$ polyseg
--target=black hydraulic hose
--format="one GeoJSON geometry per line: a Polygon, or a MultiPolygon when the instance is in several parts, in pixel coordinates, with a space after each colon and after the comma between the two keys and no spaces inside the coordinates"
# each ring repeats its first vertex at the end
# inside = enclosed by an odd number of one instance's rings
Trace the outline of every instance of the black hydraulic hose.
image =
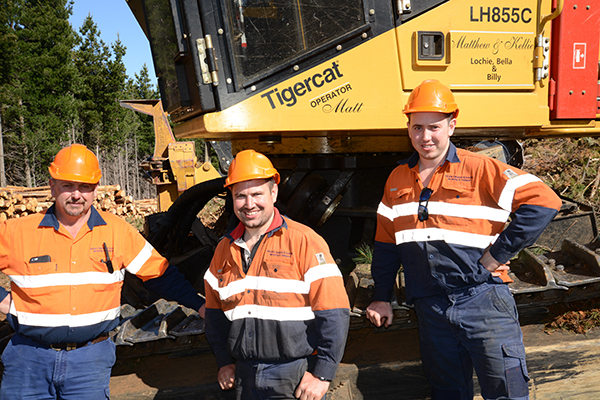
{"type": "Polygon", "coordinates": [[[149,236],[148,241],[160,252],[161,247],[167,238],[168,233],[175,229],[180,232],[184,232],[184,226],[187,226],[186,235],[188,234],[194,219],[203,206],[212,198],[226,191],[224,187],[225,178],[223,177],[197,184],[188,189],[179,196],[169,209],[165,215],[159,219],[157,223],[158,227],[154,233],[149,236]]]}

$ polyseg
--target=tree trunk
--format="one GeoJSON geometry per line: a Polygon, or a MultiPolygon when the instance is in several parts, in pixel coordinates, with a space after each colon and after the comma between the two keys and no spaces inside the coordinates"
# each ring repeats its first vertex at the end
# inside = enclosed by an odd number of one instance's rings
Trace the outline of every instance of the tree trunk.
{"type": "Polygon", "coordinates": [[[125,143],[125,176],[126,180],[125,185],[129,194],[130,193],[132,192],[131,188],[129,172],[129,166],[130,158],[129,160],[128,146],[129,142],[126,138],[125,143]]]}
{"type": "MultiPolygon", "coordinates": [[[[101,170],[104,170],[102,160],[100,159],[99,146],[100,145],[96,144],[95,154],[98,159],[101,170]]],[[[102,185],[103,185],[105,181],[106,183],[105,174],[103,173],[100,180],[99,184],[102,185]]]]}
{"type": "MultiPolygon", "coordinates": [[[[141,199],[141,192],[138,173],[137,169],[138,167],[139,166],[135,165],[134,182],[135,187],[136,199],[141,199]]],[[[138,148],[137,137],[137,136],[134,132],[134,155],[133,160],[137,163],[138,148]]]]}
{"type": "MultiPolygon", "coordinates": [[[[29,149],[26,143],[27,143],[25,135],[25,123],[24,118],[21,114],[19,119],[21,135],[23,142],[23,156],[25,179],[25,187],[32,187],[31,170],[31,166],[29,158],[29,149]]],[[[22,100],[23,99],[19,99],[19,108],[23,108],[22,100]]]]}
{"type": "Polygon", "coordinates": [[[2,117],[0,113],[0,187],[5,187],[7,186],[5,170],[4,156],[3,141],[2,121],[2,117]]]}

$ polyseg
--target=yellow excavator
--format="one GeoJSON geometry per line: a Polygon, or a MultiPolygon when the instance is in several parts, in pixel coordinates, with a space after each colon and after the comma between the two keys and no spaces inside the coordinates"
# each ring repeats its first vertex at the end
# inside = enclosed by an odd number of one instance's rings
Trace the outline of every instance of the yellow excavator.
{"type": "MultiPolygon", "coordinates": [[[[372,282],[367,269],[353,269],[358,245],[373,243],[376,213],[386,178],[398,161],[413,152],[407,133],[405,117],[401,111],[411,91],[425,79],[437,79],[452,89],[461,112],[453,139],[457,145],[496,157],[520,167],[524,156],[519,139],[600,136],[600,4],[596,1],[550,0],[126,0],[149,41],[162,100],[123,101],[121,105],[153,116],[156,130],[156,153],[141,166],[157,187],[160,213],[149,220],[148,236],[157,249],[166,254],[201,291],[203,270],[207,267],[218,235],[197,221],[198,212],[210,198],[223,195],[222,182],[234,154],[249,147],[268,155],[282,176],[277,208],[292,218],[310,225],[328,241],[332,253],[347,277],[354,330],[369,326],[364,317],[372,282]],[[216,155],[220,164],[215,168],[208,157],[199,161],[191,138],[205,139],[206,152],[216,155]]],[[[594,209],[565,198],[562,210],[537,243],[544,252],[527,250],[511,263],[511,287],[523,316],[543,313],[549,305],[600,296],[600,260],[594,209]]],[[[395,308],[397,329],[415,326],[411,309],[402,304],[402,278],[399,274],[395,308]]],[[[165,335],[177,336],[171,328],[164,328],[165,335]]]]}

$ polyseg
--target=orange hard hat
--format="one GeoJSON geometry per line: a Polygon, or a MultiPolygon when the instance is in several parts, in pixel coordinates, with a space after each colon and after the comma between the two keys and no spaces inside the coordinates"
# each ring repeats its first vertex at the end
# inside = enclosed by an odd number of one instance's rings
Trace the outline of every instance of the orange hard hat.
{"type": "Polygon", "coordinates": [[[99,162],[95,154],[85,146],[80,144],[74,144],[60,150],[55,157],[49,168],[50,175],[55,179],[76,182],[94,184],[98,183],[102,174],[99,166],[99,162]]]}
{"type": "Polygon", "coordinates": [[[250,180],[259,179],[265,179],[274,178],[276,184],[280,183],[280,175],[266,156],[251,149],[249,150],[244,150],[238,153],[230,165],[224,187],[229,187],[237,183],[250,180]]]}
{"type": "Polygon", "coordinates": [[[408,101],[403,110],[404,115],[416,112],[425,112],[452,113],[455,119],[458,114],[458,107],[453,95],[449,88],[438,81],[438,80],[433,79],[424,81],[411,92],[408,101]]]}

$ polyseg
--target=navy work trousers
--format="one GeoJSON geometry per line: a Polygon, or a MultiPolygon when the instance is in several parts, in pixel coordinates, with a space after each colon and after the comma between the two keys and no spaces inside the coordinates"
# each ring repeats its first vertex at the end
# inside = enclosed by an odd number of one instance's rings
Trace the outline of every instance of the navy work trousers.
{"type": "Polygon", "coordinates": [[[294,393],[302,378],[307,370],[308,363],[307,359],[303,358],[284,362],[272,363],[267,363],[248,361],[238,361],[236,364],[236,380],[235,384],[237,400],[262,400],[279,399],[296,400],[294,393]]]}
{"type": "Polygon", "coordinates": [[[108,339],[76,349],[68,351],[51,349],[16,333],[8,344],[2,355],[2,361],[4,365],[4,371],[0,388],[0,400],[16,399],[49,400],[63,399],[68,400],[102,400],[109,399],[109,384],[112,367],[116,360],[114,341],[108,339]]]}
{"type": "Polygon", "coordinates": [[[416,300],[415,305],[418,321],[422,362],[426,375],[432,387],[432,400],[473,400],[473,368],[475,369],[484,399],[500,399],[529,400],[528,377],[525,361],[525,351],[515,303],[507,285],[484,283],[464,290],[449,292],[445,295],[434,296],[416,300]]]}

